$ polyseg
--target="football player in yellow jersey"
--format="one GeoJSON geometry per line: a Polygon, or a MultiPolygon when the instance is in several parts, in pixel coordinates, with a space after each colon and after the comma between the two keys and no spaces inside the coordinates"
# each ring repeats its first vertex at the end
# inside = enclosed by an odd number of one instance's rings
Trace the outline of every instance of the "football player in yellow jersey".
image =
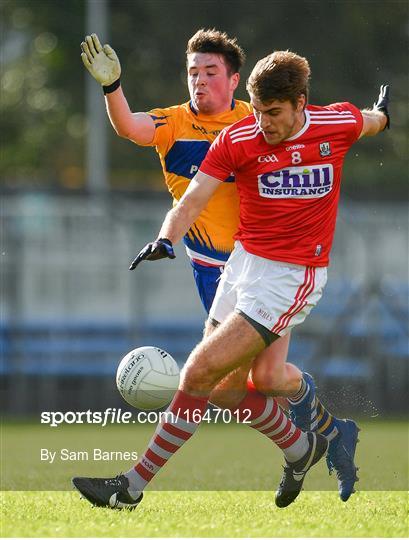
{"type": "MultiPolygon", "coordinates": [[[[134,113],[130,109],[120,84],[121,66],[115,51],[108,45],[102,46],[96,35],[86,36],[81,45],[83,63],[90,73],[103,87],[108,115],[117,134],[141,146],[154,146],[159,155],[168,189],[176,202],[180,199],[199,167],[213,141],[222,129],[251,113],[249,103],[233,99],[240,79],[239,72],[245,57],[237,41],[216,30],[199,30],[189,41],[187,47],[187,73],[190,101],[180,105],[134,113]]],[[[263,393],[290,398],[290,410],[296,425],[303,429],[314,429],[326,436],[330,442],[328,465],[330,469],[335,468],[339,482],[341,499],[347,500],[352,492],[356,477],[354,461],[357,433],[355,424],[344,423],[331,415],[317,399],[312,378],[293,365],[286,362],[290,338],[289,333],[274,342],[259,356],[253,366],[252,378],[257,388],[263,393]]],[[[183,240],[192,265],[195,279],[202,302],[207,312],[211,307],[223,267],[233,248],[233,236],[238,226],[238,199],[233,176],[227,182],[223,182],[183,240]]],[[[224,407],[235,401],[235,389],[246,385],[249,368],[245,367],[229,375],[210,397],[212,402],[224,407]]],[[[171,243],[164,238],[159,247],[150,244],[145,248],[153,252],[135,260],[130,269],[136,268],[135,261],[156,258],[155,249],[166,250],[166,256],[175,257],[171,243]]]]}
{"type": "MultiPolygon", "coordinates": [[[[248,103],[234,99],[233,94],[239,83],[239,72],[244,60],[244,53],[235,40],[229,39],[224,33],[213,31],[199,31],[189,41],[187,51],[187,64],[190,101],[179,105],[163,108],[156,108],[148,112],[131,113],[119,82],[120,66],[114,51],[107,45],[102,48],[96,35],[87,36],[83,45],[83,61],[94,77],[101,72],[99,64],[108,64],[108,68],[116,67],[111,78],[98,79],[103,85],[107,109],[112,124],[118,135],[128,139],[141,146],[154,146],[159,155],[167,187],[176,202],[180,199],[202,162],[211,144],[222,129],[243,118],[252,111],[248,103]],[[209,43],[215,52],[200,52],[203,47],[209,49],[209,43]]],[[[208,311],[213,300],[221,270],[233,249],[233,236],[238,226],[238,198],[233,176],[220,188],[185,237],[184,242],[193,267],[196,281],[204,308],[208,311]]]]}

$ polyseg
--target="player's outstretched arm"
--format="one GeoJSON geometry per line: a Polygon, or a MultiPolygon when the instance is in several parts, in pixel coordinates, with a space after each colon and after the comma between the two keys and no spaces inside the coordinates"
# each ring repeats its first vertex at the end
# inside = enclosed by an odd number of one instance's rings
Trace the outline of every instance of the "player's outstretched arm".
{"type": "Polygon", "coordinates": [[[157,260],[163,258],[175,258],[173,248],[173,244],[179,241],[184,236],[206,205],[210,198],[221,182],[218,180],[199,171],[191,181],[187,190],[176,206],[167,214],[159,233],[157,240],[146,245],[138,254],[132,262],[129,269],[133,271],[142,260],[157,260]]]}
{"type": "Polygon", "coordinates": [[[390,129],[390,118],[388,109],[389,103],[389,85],[381,85],[378,100],[374,105],[372,109],[365,109],[361,111],[363,116],[363,128],[360,137],[365,136],[372,136],[377,134],[387,128],[390,129]]]}
{"type": "Polygon", "coordinates": [[[113,49],[107,44],[102,46],[98,37],[95,33],[87,36],[81,44],[82,51],[81,56],[84,65],[94,79],[102,85],[105,96],[107,111],[112,125],[118,135],[131,140],[137,144],[148,144],[153,140],[155,129],[154,123],[151,117],[144,112],[136,113],[132,113],[122,90],[120,81],[121,69],[120,63],[117,55],[113,49]]]}

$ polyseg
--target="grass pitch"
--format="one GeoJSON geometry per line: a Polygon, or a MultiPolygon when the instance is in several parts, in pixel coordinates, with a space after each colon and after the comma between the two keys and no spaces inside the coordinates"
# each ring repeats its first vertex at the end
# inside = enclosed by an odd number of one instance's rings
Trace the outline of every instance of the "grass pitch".
{"type": "Polygon", "coordinates": [[[75,493],[59,492],[10,492],[2,494],[3,520],[2,537],[181,537],[407,537],[409,532],[407,518],[407,493],[397,492],[363,492],[355,494],[345,505],[334,492],[305,492],[287,509],[278,509],[274,504],[272,492],[148,492],[141,504],[135,511],[116,511],[92,507],[75,493]]]}
{"type": "Polygon", "coordinates": [[[92,459],[92,447],[107,450],[136,450],[142,452],[153,431],[153,426],[112,426],[104,428],[92,425],[51,427],[37,424],[4,424],[2,431],[2,520],[1,533],[3,537],[276,537],[409,537],[408,516],[408,447],[407,428],[404,423],[374,421],[361,424],[361,441],[358,446],[357,463],[361,466],[359,490],[346,504],[341,502],[336,491],[336,479],[329,476],[324,462],[320,462],[307,476],[305,488],[295,503],[286,509],[278,509],[274,503],[274,492],[280,479],[282,459],[279,451],[264,437],[245,426],[229,425],[202,425],[199,431],[155,478],[141,505],[133,512],[94,508],[71,489],[70,479],[72,475],[111,476],[130,468],[132,461],[96,461],[92,459]],[[40,462],[40,448],[86,450],[91,457],[87,460],[40,462]]]}

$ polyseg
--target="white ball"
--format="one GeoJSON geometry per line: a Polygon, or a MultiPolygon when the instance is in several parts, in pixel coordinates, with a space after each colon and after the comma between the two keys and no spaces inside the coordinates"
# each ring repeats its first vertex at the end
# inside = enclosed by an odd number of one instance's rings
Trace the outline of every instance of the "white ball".
{"type": "Polygon", "coordinates": [[[170,354],[159,348],[151,346],[144,346],[130,351],[121,361],[118,367],[116,375],[116,381],[117,387],[121,395],[129,404],[138,409],[151,410],[162,408],[170,403],[178,387],[180,374],[179,368],[176,362],[170,354]]]}

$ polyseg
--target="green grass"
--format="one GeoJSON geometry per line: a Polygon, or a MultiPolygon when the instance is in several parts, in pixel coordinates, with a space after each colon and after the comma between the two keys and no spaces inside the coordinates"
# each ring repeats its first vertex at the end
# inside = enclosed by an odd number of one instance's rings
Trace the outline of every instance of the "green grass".
{"type": "Polygon", "coordinates": [[[155,537],[214,537],[221,536],[244,537],[311,537],[327,536],[350,537],[408,537],[408,449],[407,426],[402,422],[383,422],[375,420],[361,424],[362,429],[357,454],[357,463],[361,466],[359,490],[346,504],[341,502],[336,491],[336,478],[329,476],[324,462],[320,462],[307,476],[305,490],[289,509],[277,509],[274,504],[274,492],[280,479],[282,459],[279,451],[264,437],[245,426],[229,425],[203,425],[198,432],[155,478],[140,507],[134,512],[93,508],[75,492],[71,491],[70,477],[74,475],[111,476],[130,468],[132,461],[93,461],[92,448],[135,451],[142,453],[153,431],[153,426],[129,426],[119,425],[103,428],[93,425],[62,426],[57,428],[31,423],[5,423],[2,427],[2,536],[42,537],[155,537]],[[82,461],[57,461],[53,464],[40,462],[40,448],[80,450],[89,452],[89,459],[82,461]]]}
{"type": "Polygon", "coordinates": [[[135,512],[117,511],[92,507],[73,493],[49,492],[10,492],[2,494],[3,516],[2,537],[9,537],[224,537],[406,537],[409,533],[407,519],[407,493],[397,492],[364,492],[354,495],[347,504],[342,503],[335,493],[321,492],[303,492],[295,503],[286,509],[275,508],[272,492],[150,492],[135,512]]]}

